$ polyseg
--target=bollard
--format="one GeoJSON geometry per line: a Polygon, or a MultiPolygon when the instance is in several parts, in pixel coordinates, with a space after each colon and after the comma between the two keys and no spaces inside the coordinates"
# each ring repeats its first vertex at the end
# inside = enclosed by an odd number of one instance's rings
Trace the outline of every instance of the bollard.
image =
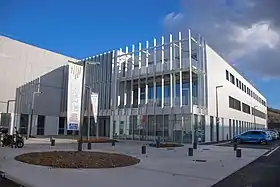
{"type": "Polygon", "coordinates": [[[55,146],[55,139],[51,139],[51,146],[55,146]]]}
{"type": "Polygon", "coordinates": [[[193,145],[193,149],[195,149],[196,151],[197,147],[197,142],[194,142],[193,145]]]}
{"type": "Polygon", "coordinates": [[[87,149],[90,150],[91,150],[91,142],[88,142],[87,145],[87,149]]]}
{"type": "Polygon", "coordinates": [[[188,156],[193,156],[193,148],[189,148],[188,151],[188,156]]]}
{"type": "Polygon", "coordinates": [[[235,151],[236,151],[238,146],[237,147],[237,143],[235,141],[233,146],[234,150],[235,151]]]}
{"type": "Polygon", "coordinates": [[[236,151],[236,156],[237,158],[241,158],[242,155],[241,150],[239,147],[236,151]]]}
{"type": "Polygon", "coordinates": [[[141,148],[141,152],[142,154],[146,154],[146,146],[144,144],[141,148]]]}
{"type": "Polygon", "coordinates": [[[115,146],[115,140],[112,141],[112,146],[115,146]]]}
{"type": "Polygon", "coordinates": [[[157,137],[156,142],[156,148],[160,148],[160,137],[157,137]]]}

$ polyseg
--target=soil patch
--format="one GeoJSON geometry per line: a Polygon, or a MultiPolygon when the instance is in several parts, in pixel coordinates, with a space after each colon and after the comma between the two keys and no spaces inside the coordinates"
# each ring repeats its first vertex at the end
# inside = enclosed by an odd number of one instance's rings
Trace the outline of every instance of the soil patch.
{"type": "Polygon", "coordinates": [[[141,161],[139,159],[126,155],[112,153],[96,152],[76,151],[55,151],[51,152],[38,152],[26,153],[15,157],[15,160],[30,164],[45,166],[56,168],[110,168],[123,167],[137,164],[141,161]]]}

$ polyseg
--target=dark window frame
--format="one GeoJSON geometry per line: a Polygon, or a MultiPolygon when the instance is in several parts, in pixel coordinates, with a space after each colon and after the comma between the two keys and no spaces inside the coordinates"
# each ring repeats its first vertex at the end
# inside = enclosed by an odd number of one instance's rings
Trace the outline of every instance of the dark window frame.
{"type": "Polygon", "coordinates": [[[226,80],[229,80],[229,73],[227,69],[226,72],[226,80]]]}
{"type": "Polygon", "coordinates": [[[242,102],[242,110],[244,113],[251,114],[251,107],[247,104],[242,102]]]}
{"type": "Polygon", "coordinates": [[[241,102],[238,100],[230,96],[229,97],[229,108],[235,109],[236,110],[241,111],[241,102]]]}
{"type": "Polygon", "coordinates": [[[235,79],[234,75],[230,73],[230,82],[235,85],[235,79]]]}

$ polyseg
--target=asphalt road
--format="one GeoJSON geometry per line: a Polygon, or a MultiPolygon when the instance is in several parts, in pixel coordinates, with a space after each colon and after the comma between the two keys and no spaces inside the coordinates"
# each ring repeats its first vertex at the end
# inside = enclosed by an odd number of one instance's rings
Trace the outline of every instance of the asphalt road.
{"type": "Polygon", "coordinates": [[[0,187],[25,187],[12,181],[2,176],[2,175],[1,173],[0,180],[0,187]]]}
{"type": "MultiPolygon", "coordinates": [[[[280,139],[277,140],[269,141],[267,145],[263,145],[256,143],[246,143],[238,144],[238,147],[241,148],[247,148],[262,149],[272,149],[277,146],[280,145],[280,139]]],[[[233,143],[229,142],[227,143],[223,143],[216,145],[218,146],[222,146],[233,147],[233,143]]]]}
{"type": "Polygon", "coordinates": [[[274,148],[274,149],[263,156],[246,166],[211,187],[279,187],[280,185],[280,144],[274,148]]]}

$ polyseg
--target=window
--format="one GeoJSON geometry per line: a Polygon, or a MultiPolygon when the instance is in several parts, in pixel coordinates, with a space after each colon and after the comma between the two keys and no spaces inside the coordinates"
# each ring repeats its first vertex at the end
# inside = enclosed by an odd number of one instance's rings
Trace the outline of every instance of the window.
{"type": "Polygon", "coordinates": [[[230,75],[230,82],[233,84],[235,84],[235,78],[231,73],[230,75]]]}
{"type": "Polygon", "coordinates": [[[256,135],[261,135],[263,133],[260,131],[251,131],[251,134],[256,135]]]}
{"type": "Polygon", "coordinates": [[[260,118],[265,119],[266,119],[266,114],[253,107],[252,108],[252,115],[254,115],[260,118]]]}
{"type": "Polygon", "coordinates": [[[229,80],[229,73],[227,69],[226,72],[226,79],[229,80]]]}
{"type": "Polygon", "coordinates": [[[66,118],[64,117],[59,117],[59,126],[58,133],[59,135],[63,135],[64,134],[65,124],[64,126],[66,118]]]}
{"type": "Polygon", "coordinates": [[[249,136],[247,135],[252,135],[252,132],[250,131],[246,132],[242,135],[244,135],[249,136]]]}
{"type": "Polygon", "coordinates": [[[236,86],[239,87],[239,81],[236,77],[236,86]]]}
{"type": "Polygon", "coordinates": [[[242,103],[242,111],[245,113],[250,114],[250,106],[244,103],[242,103]]]}
{"type": "Polygon", "coordinates": [[[238,100],[230,96],[229,97],[229,107],[233,109],[241,111],[241,102],[238,100]]]}
{"type": "Polygon", "coordinates": [[[244,91],[246,94],[246,89],[247,89],[245,84],[244,87],[244,91]]]}
{"type": "Polygon", "coordinates": [[[38,114],[37,123],[37,135],[44,135],[45,123],[45,116],[39,115],[38,114]]]}
{"type": "Polygon", "coordinates": [[[241,81],[239,79],[239,87],[241,90],[241,81]]]}

